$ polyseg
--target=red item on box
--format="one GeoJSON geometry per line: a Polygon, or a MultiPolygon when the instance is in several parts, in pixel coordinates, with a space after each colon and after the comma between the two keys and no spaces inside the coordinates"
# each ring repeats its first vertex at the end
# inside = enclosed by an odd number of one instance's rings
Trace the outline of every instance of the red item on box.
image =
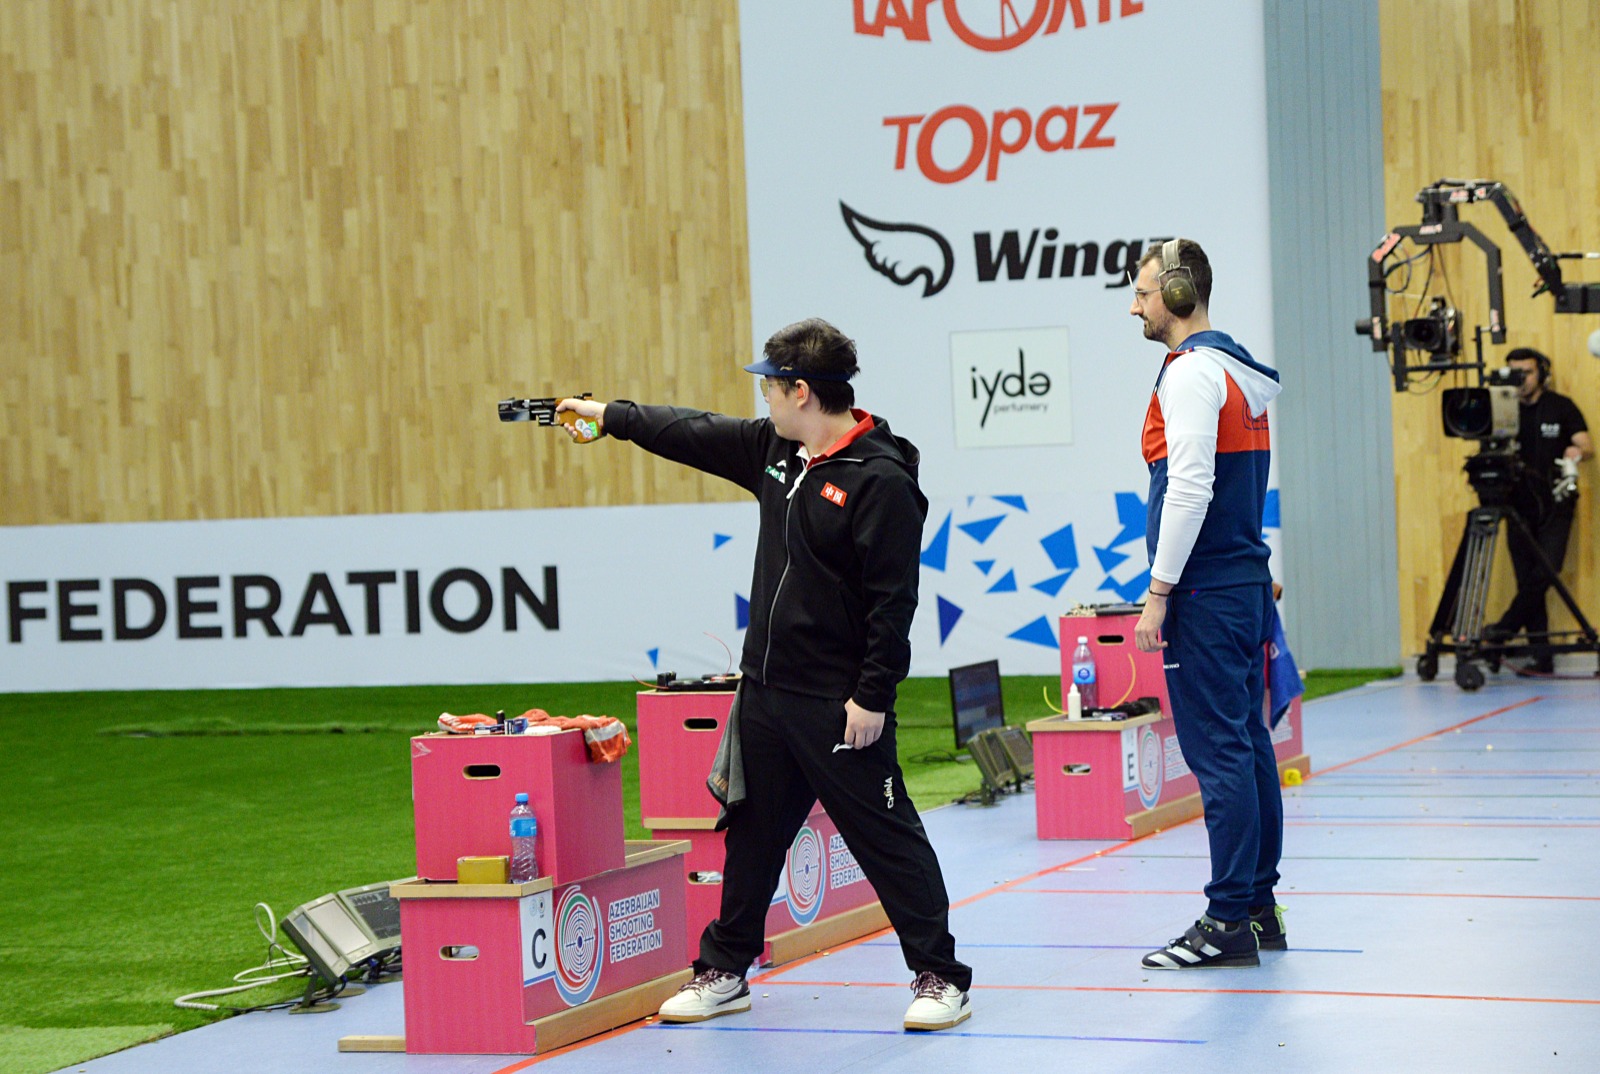
{"type": "Polygon", "coordinates": [[[631,744],[625,725],[618,718],[585,714],[576,717],[552,716],[542,709],[534,708],[523,714],[530,727],[546,726],[583,731],[589,759],[596,762],[614,763],[624,756],[631,744]]]}

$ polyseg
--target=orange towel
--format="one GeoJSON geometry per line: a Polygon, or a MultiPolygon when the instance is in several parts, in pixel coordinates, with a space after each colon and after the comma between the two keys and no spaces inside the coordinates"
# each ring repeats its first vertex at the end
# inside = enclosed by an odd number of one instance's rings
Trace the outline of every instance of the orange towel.
{"type": "Polygon", "coordinates": [[[534,708],[523,714],[530,726],[543,725],[583,731],[590,761],[613,763],[625,755],[631,744],[625,725],[617,717],[582,715],[573,717],[563,716],[552,716],[542,709],[534,708]]]}
{"type": "Polygon", "coordinates": [[[441,730],[451,733],[460,734],[472,734],[478,726],[493,726],[497,721],[492,717],[480,714],[456,715],[442,712],[438,719],[438,724],[441,730]]]}

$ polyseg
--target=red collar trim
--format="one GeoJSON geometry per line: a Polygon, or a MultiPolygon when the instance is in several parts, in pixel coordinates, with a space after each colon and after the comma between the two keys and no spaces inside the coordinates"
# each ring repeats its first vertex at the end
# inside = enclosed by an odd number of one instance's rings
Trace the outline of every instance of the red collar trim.
{"type": "Polygon", "coordinates": [[[808,460],[808,467],[836,453],[871,431],[875,426],[872,414],[863,410],[852,408],[850,412],[852,417],[857,418],[857,423],[837,441],[821,454],[808,460]]]}

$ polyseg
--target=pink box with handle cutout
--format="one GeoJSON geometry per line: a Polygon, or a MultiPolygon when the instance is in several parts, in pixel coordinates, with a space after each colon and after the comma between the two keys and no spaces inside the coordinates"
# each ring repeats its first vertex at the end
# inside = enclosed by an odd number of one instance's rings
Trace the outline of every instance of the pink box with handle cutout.
{"type": "Polygon", "coordinates": [[[455,881],[458,857],[510,854],[509,817],[517,793],[526,792],[538,822],[537,857],[540,874],[560,885],[624,866],[624,829],[620,764],[589,762],[582,731],[572,730],[550,735],[422,735],[411,739],[412,770],[418,877],[435,881],[455,881]]]}

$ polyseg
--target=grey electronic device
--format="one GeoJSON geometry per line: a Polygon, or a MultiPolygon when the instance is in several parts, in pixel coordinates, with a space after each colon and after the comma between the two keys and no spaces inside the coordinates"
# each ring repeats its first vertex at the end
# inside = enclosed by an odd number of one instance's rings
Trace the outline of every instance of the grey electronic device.
{"type": "Polygon", "coordinates": [[[399,908],[389,889],[394,881],[374,883],[325,895],[295,908],[282,922],[283,930],[306,957],[317,975],[331,984],[368,959],[391,952],[400,946],[399,908]]]}

